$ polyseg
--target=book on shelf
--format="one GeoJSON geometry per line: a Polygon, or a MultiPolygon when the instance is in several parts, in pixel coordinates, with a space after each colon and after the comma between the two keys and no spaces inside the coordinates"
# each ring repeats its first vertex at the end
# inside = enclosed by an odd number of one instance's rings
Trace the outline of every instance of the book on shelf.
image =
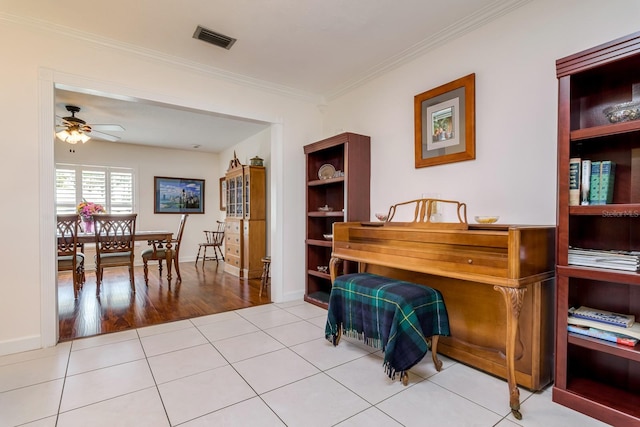
{"type": "Polygon", "coordinates": [[[580,205],[589,205],[590,184],[591,164],[591,160],[582,160],[581,165],[581,172],[580,195],[580,205]]]}
{"type": "Polygon", "coordinates": [[[569,161],[569,206],[575,206],[580,204],[580,195],[581,173],[581,158],[571,158],[569,161]]]}
{"type": "Polygon", "coordinates": [[[640,252],[634,251],[608,250],[602,250],[575,248],[571,247],[568,251],[568,264],[590,267],[613,269],[636,272],[640,270],[640,252]]]}
{"type": "Polygon", "coordinates": [[[583,318],[627,328],[632,326],[635,321],[635,315],[616,313],[604,310],[596,309],[584,306],[570,309],[570,314],[576,317],[583,318]]]}
{"type": "Polygon", "coordinates": [[[596,321],[577,317],[570,314],[567,318],[568,324],[598,329],[619,334],[625,337],[628,337],[640,340],[640,323],[638,322],[634,323],[630,328],[626,328],[596,321]]]}
{"type": "Polygon", "coordinates": [[[591,161],[590,185],[589,200],[589,204],[592,205],[598,204],[599,200],[599,187],[600,165],[600,161],[591,161]]]}
{"type": "Polygon", "coordinates": [[[625,336],[624,335],[595,328],[588,327],[569,324],[567,330],[571,332],[581,335],[600,339],[615,343],[629,346],[633,347],[638,343],[638,339],[636,338],[625,336]]]}
{"type": "Polygon", "coordinates": [[[615,179],[615,171],[616,163],[612,161],[603,161],[600,163],[599,190],[599,200],[598,204],[608,204],[612,203],[613,195],[613,191],[615,179]]]}

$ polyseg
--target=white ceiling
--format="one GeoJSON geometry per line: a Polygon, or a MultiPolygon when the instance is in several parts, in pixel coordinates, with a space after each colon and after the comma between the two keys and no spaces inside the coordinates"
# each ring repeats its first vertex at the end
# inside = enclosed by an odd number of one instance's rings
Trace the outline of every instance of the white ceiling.
{"type": "MultiPolygon", "coordinates": [[[[0,18],[58,31],[169,61],[184,63],[223,78],[321,102],[341,94],[443,43],[480,26],[532,0],[189,0],[119,0],[83,2],[72,0],[1,0],[0,18]],[[211,45],[192,37],[197,25],[238,39],[230,50],[211,45]]],[[[64,106],[68,102],[83,108],[77,116],[91,123],[118,123],[127,130],[117,134],[125,142],[184,148],[201,145],[201,150],[218,151],[236,143],[263,129],[265,125],[193,111],[174,110],[169,106],[151,105],[62,91],[56,96],[56,115],[67,116],[64,106]],[[193,129],[193,133],[185,136],[185,129],[193,129]]]]}

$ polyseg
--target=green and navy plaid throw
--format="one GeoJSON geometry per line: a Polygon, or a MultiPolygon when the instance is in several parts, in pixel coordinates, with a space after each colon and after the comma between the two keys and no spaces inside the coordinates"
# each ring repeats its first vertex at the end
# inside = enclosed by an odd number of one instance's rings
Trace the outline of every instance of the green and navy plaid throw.
{"type": "Polygon", "coordinates": [[[384,350],[384,367],[390,378],[394,379],[396,373],[402,373],[417,364],[425,355],[429,349],[427,338],[436,335],[450,335],[447,311],[440,291],[428,287],[367,273],[355,273],[337,277],[332,288],[329,303],[325,337],[335,345],[339,328],[345,336],[357,338],[371,346],[384,350]]]}

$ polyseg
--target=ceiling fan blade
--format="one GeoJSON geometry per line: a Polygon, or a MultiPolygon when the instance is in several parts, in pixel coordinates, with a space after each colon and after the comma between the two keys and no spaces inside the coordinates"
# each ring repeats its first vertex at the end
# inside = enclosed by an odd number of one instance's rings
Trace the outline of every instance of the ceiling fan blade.
{"type": "Polygon", "coordinates": [[[90,124],[91,128],[95,130],[105,131],[109,132],[120,131],[125,131],[125,130],[121,125],[117,124],[90,124]]]}
{"type": "Polygon", "coordinates": [[[112,135],[97,131],[94,130],[96,129],[92,129],[90,133],[88,133],[92,138],[104,140],[112,142],[116,142],[120,140],[120,137],[112,135]]]}

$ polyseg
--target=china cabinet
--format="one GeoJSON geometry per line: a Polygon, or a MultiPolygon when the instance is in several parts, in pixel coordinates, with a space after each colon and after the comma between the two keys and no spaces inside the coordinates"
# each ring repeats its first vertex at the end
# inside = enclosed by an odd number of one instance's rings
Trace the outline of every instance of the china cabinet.
{"type": "Polygon", "coordinates": [[[553,389],[554,401],[612,425],[640,425],[640,346],[630,347],[567,332],[568,308],[581,306],[634,315],[640,319],[640,273],[575,265],[569,263],[568,248],[633,251],[640,251],[640,120],[628,120],[634,116],[612,123],[604,111],[624,103],[631,109],[629,102],[640,101],[636,88],[640,88],[640,32],[558,60],[556,66],[559,88],[558,123],[558,180],[556,256],[557,264],[555,383],[553,389]],[[569,158],[578,158],[594,161],[612,160],[617,164],[612,204],[569,206],[569,158]]]}
{"type": "Polygon", "coordinates": [[[248,166],[233,162],[226,175],[226,189],[227,215],[225,227],[225,271],[233,275],[244,278],[259,278],[262,274],[262,259],[266,253],[266,226],[265,222],[266,206],[265,168],[261,166],[248,166]]]}
{"type": "MultiPolygon", "coordinates": [[[[332,247],[332,227],[335,222],[354,221],[370,221],[370,137],[353,133],[343,133],[305,146],[304,151],[306,159],[306,277],[305,300],[321,307],[327,308],[331,286],[331,282],[328,270],[332,247]]],[[[347,270],[354,267],[346,263],[344,267],[347,270]]]]}

